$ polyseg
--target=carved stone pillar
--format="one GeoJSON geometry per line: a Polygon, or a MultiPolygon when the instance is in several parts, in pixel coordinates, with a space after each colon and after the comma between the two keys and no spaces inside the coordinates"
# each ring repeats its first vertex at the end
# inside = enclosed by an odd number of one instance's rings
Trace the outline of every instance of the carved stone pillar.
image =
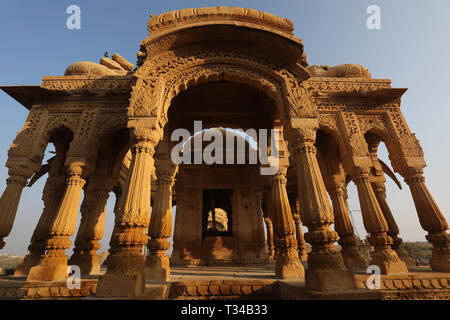
{"type": "Polygon", "coordinates": [[[357,244],[357,239],[354,234],[354,230],[350,220],[347,203],[344,197],[343,183],[336,183],[334,189],[328,190],[332,201],[335,223],[335,229],[339,236],[338,242],[342,248],[341,253],[347,268],[357,270],[365,269],[367,265],[367,261],[360,256],[357,244]]]}
{"type": "Polygon", "coordinates": [[[338,291],[356,288],[355,280],[351,271],[345,267],[341,254],[334,248],[334,244],[338,239],[337,233],[329,228],[334,221],[334,217],[316,157],[315,141],[318,124],[316,119],[296,119],[291,121],[287,136],[296,162],[300,205],[300,213],[303,224],[308,227],[308,232],[304,235],[305,241],[312,245],[312,250],[308,255],[308,268],[306,272],[305,283],[308,288],[324,291],[338,291]]]}
{"type": "Polygon", "coordinates": [[[290,206],[286,190],[286,184],[285,169],[279,169],[279,172],[272,177],[272,195],[273,207],[274,227],[277,238],[277,243],[278,253],[276,261],[275,272],[276,277],[284,279],[285,278],[304,278],[304,269],[299,259],[297,249],[297,244],[290,206]]]}
{"type": "Polygon", "coordinates": [[[263,206],[262,202],[263,192],[262,188],[258,187],[257,191],[256,196],[257,203],[255,212],[256,216],[256,227],[255,225],[258,243],[258,258],[263,259],[267,259],[268,257],[268,252],[264,233],[263,210],[263,206]]]}
{"type": "MultiPolygon", "coordinates": [[[[112,231],[111,236],[109,243],[109,246],[108,255],[105,261],[104,262],[105,265],[108,265],[109,259],[114,253],[116,251],[114,251],[116,247],[113,246],[114,242],[114,238],[115,240],[119,231],[119,227],[115,224],[112,231]]],[[[120,221],[117,217],[119,213],[119,210],[122,193],[122,189],[119,184],[118,186],[114,187],[113,191],[115,194],[116,199],[113,211],[114,211],[115,221],[120,221]]]]}
{"type": "MultiPolygon", "coordinates": [[[[105,186],[96,186],[93,188],[87,190],[81,209],[82,216],[79,229],[75,243],[74,253],[70,259],[69,264],[79,266],[82,274],[98,274],[100,270],[100,265],[97,251],[101,246],[99,242],[103,238],[106,207],[106,205],[110,189],[105,186]]],[[[92,181],[95,185],[95,176],[92,181]]]]}
{"type": "Polygon", "coordinates": [[[296,237],[298,245],[297,249],[300,260],[307,260],[307,256],[305,242],[303,234],[301,227],[301,219],[299,214],[294,214],[293,216],[294,224],[295,222],[296,237]]]}
{"type": "Polygon", "coordinates": [[[370,134],[365,137],[369,150],[369,154],[373,163],[373,167],[371,171],[372,177],[372,182],[371,184],[376,197],[387,223],[389,229],[387,233],[393,240],[391,247],[394,251],[395,250],[400,259],[408,266],[416,267],[415,260],[409,257],[405,251],[400,247],[402,240],[399,236],[399,229],[389,206],[386,200],[386,191],[385,184],[386,180],[380,160],[378,158],[378,148],[381,141],[381,138],[375,135],[370,134]]]}
{"type": "Polygon", "coordinates": [[[365,228],[370,235],[368,239],[370,244],[374,247],[374,252],[370,264],[379,266],[383,274],[399,273],[408,271],[404,262],[400,260],[396,252],[391,248],[392,238],[387,234],[388,226],[385,218],[375,195],[371,186],[371,177],[368,168],[357,167],[354,171],[353,180],[356,184],[365,228]]]}
{"type": "Polygon", "coordinates": [[[382,180],[372,181],[372,187],[374,191],[376,197],[384,216],[388,225],[388,230],[387,234],[392,238],[393,242],[391,246],[392,249],[395,250],[400,259],[407,265],[415,267],[415,261],[410,257],[407,254],[400,246],[403,240],[399,236],[399,229],[388,204],[386,200],[386,189],[384,183],[384,176],[382,180]]]}
{"type": "Polygon", "coordinates": [[[267,235],[267,244],[268,250],[269,260],[274,260],[275,252],[274,248],[273,230],[273,226],[272,221],[270,218],[266,217],[264,220],[266,225],[267,235]]]}
{"type": "Polygon", "coordinates": [[[73,162],[68,166],[67,171],[66,188],[63,196],[52,222],[50,223],[49,236],[46,242],[46,254],[42,257],[40,265],[31,268],[28,275],[27,281],[37,280],[44,281],[48,281],[66,279],[68,275],[67,272],[67,258],[65,251],[70,247],[71,243],[69,239],[74,233],[76,228],[77,216],[79,209],[82,191],[85,181],[82,177],[83,168],[83,164],[73,162]]]}
{"type": "Polygon", "coordinates": [[[160,138],[155,130],[144,128],[131,128],[131,136],[134,143],[131,148],[132,156],[119,210],[115,223],[119,231],[114,235],[112,247],[113,254],[109,257],[107,271],[99,280],[97,290],[97,296],[101,297],[122,296],[135,296],[140,294],[144,291],[145,283],[144,267],[145,259],[140,250],[148,243],[148,238],[144,231],[149,227],[151,203],[151,175],[153,168],[153,155],[155,151],[155,145],[160,138]]]}
{"type": "Polygon", "coordinates": [[[7,185],[0,199],[0,250],[4,247],[6,243],[3,239],[8,236],[11,231],[15,218],[21,195],[23,189],[27,184],[27,179],[32,175],[32,170],[18,166],[9,168],[9,177],[6,181],[7,185]]]}
{"type": "Polygon", "coordinates": [[[167,281],[170,276],[169,258],[166,253],[170,246],[168,239],[172,234],[172,189],[174,182],[174,178],[176,171],[176,166],[168,159],[162,160],[156,159],[155,164],[157,178],[156,182],[157,186],[156,198],[153,206],[148,234],[150,238],[148,245],[148,253],[145,265],[146,280],[167,281]]]}
{"type": "Polygon", "coordinates": [[[291,206],[291,209],[295,226],[296,238],[298,246],[297,250],[300,260],[307,260],[307,256],[305,242],[303,234],[301,227],[302,225],[300,216],[299,211],[300,210],[299,206],[299,202],[298,198],[296,194],[289,197],[291,206]]]}
{"type": "Polygon", "coordinates": [[[425,184],[425,180],[422,167],[407,167],[400,172],[404,178],[410,189],[422,228],[429,233],[426,237],[429,242],[433,244],[432,258],[430,260],[430,264],[433,270],[436,271],[450,272],[450,235],[445,231],[449,229],[447,222],[425,184]]]}
{"type": "Polygon", "coordinates": [[[177,259],[181,259],[182,255],[181,253],[183,246],[182,242],[183,240],[181,234],[183,231],[183,225],[182,221],[183,217],[183,206],[185,195],[183,192],[183,186],[180,182],[178,177],[175,184],[176,192],[176,207],[175,222],[173,238],[173,249],[171,257],[171,260],[177,259]]]}
{"type": "Polygon", "coordinates": [[[49,171],[49,177],[44,187],[42,199],[44,203],[44,209],[33,233],[28,249],[29,251],[22,262],[18,266],[15,271],[14,275],[19,276],[28,275],[30,269],[35,266],[39,265],[41,261],[41,257],[45,254],[46,246],[46,241],[49,236],[51,223],[54,218],[60,203],[61,203],[64,192],[65,184],[65,177],[61,175],[52,175],[49,171]]]}

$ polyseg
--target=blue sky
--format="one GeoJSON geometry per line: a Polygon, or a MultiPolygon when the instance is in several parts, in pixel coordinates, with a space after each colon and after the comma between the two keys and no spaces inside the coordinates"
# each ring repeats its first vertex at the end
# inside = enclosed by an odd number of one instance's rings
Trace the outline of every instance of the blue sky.
{"type": "MultiPolygon", "coordinates": [[[[421,141],[428,166],[425,171],[428,186],[449,222],[450,202],[448,187],[450,176],[448,168],[449,147],[450,55],[450,0],[418,1],[379,1],[375,0],[307,1],[294,0],[222,1],[78,1],[74,0],[32,1],[2,0],[0,4],[0,38],[2,45],[0,52],[0,85],[39,85],[43,75],[62,75],[67,67],[75,61],[98,61],[107,50],[111,55],[116,52],[135,63],[139,42],[147,36],[146,26],[150,13],[157,14],[175,9],[210,6],[238,6],[258,9],[291,19],[295,27],[295,35],[303,40],[310,64],[327,64],[332,66],[344,63],[358,63],[366,66],[374,78],[390,78],[394,87],[409,88],[402,99],[402,111],[411,129],[421,141]],[[66,29],[66,8],[73,3],[81,7],[81,30],[66,29]],[[366,8],[373,3],[381,8],[381,30],[369,30],[366,26],[366,8]]],[[[7,245],[1,253],[25,253],[33,230],[42,211],[41,191],[45,182],[42,178],[33,188],[25,188],[11,235],[6,239],[7,245]]],[[[4,93],[0,91],[0,193],[4,189],[8,170],[2,166],[6,161],[6,153],[17,131],[21,129],[28,111],[4,93]]],[[[404,182],[401,192],[392,182],[387,182],[388,199],[404,240],[416,241],[424,240],[425,232],[421,229],[409,191],[404,182]]],[[[112,211],[114,196],[108,202],[108,211],[102,250],[106,250],[113,224],[112,211]]],[[[349,188],[351,209],[359,210],[354,185],[349,188]]],[[[355,212],[356,228],[361,235],[365,234],[359,212],[355,212]]],[[[383,152],[382,157],[387,162],[387,154],[383,152]]]]}

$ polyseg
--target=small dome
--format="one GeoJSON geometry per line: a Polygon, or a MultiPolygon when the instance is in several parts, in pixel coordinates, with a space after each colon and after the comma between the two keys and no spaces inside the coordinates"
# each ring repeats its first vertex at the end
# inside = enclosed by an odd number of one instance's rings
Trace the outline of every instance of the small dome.
{"type": "Polygon", "coordinates": [[[98,76],[117,75],[121,75],[127,72],[121,72],[121,70],[113,70],[103,65],[96,63],[88,61],[79,61],[81,62],[76,62],[69,66],[66,70],[64,74],[65,76],[72,75],[87,75],[98,76]]]}

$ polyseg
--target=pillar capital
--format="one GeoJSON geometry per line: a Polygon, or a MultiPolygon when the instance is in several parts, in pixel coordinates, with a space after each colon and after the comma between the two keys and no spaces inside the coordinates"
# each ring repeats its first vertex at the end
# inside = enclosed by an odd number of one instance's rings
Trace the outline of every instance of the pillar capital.
{"type": "Polygon", "coordinates": [[[272,178],[272,182],[273,184],[282,185],[286,185],[287,181],[286,174],[286,172],[279,171],[273,175],[272,178]]]}
{"type": "Polygon", "coordinates": [[[400,173],[403,177],[405,182],[409,185],[413,183],[423,183],[425,182],[425,178],[423,175],[423,168],[421,167],[404,167],[400,172],[400,173]]]}
{"type": "Polygon", "coordinates": [[[155,160],[155,170],[157,178],[156,182],[158,185],[161,184],[168,184],[173,185],[174,183],[174,178],[178,170],[178,166],[174,164],[171,160],[172,159],[160,159],[156,157],[155,160]]]}
{"type": "Polygon", "coordinates": [[[291,119],[284,130],[286,139],[287,139],[294,153],[298,148],[303,148],[308,147],[311,151],[315,151],[314,145],[316,140],[316,132],[319,127],[317,118],[299,118],[297,119],[291,119]]]}
{"type": "Polygon", "coordinates": [[[162,137],[161,129],[153,128],[144,126],[138,123],[134,126],[130,127],[130,137],[135,144],[142,147],[147,146],[152,146],[154,152],[154,148],[159,141],[162,137]]]}

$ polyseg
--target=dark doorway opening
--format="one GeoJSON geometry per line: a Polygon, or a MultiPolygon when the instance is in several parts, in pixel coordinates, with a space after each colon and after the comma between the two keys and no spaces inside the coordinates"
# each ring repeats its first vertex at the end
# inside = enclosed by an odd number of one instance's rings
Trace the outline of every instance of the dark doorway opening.
{"type": "Polygon", "coordinates": [[[233,236],[232,223],[232,204],[231,202],[232,190],[228,189],[222,189],[218,190],[212,189],[205,189],[203,192],[202,227],[202,239],[208,236],[233,236]]]}

